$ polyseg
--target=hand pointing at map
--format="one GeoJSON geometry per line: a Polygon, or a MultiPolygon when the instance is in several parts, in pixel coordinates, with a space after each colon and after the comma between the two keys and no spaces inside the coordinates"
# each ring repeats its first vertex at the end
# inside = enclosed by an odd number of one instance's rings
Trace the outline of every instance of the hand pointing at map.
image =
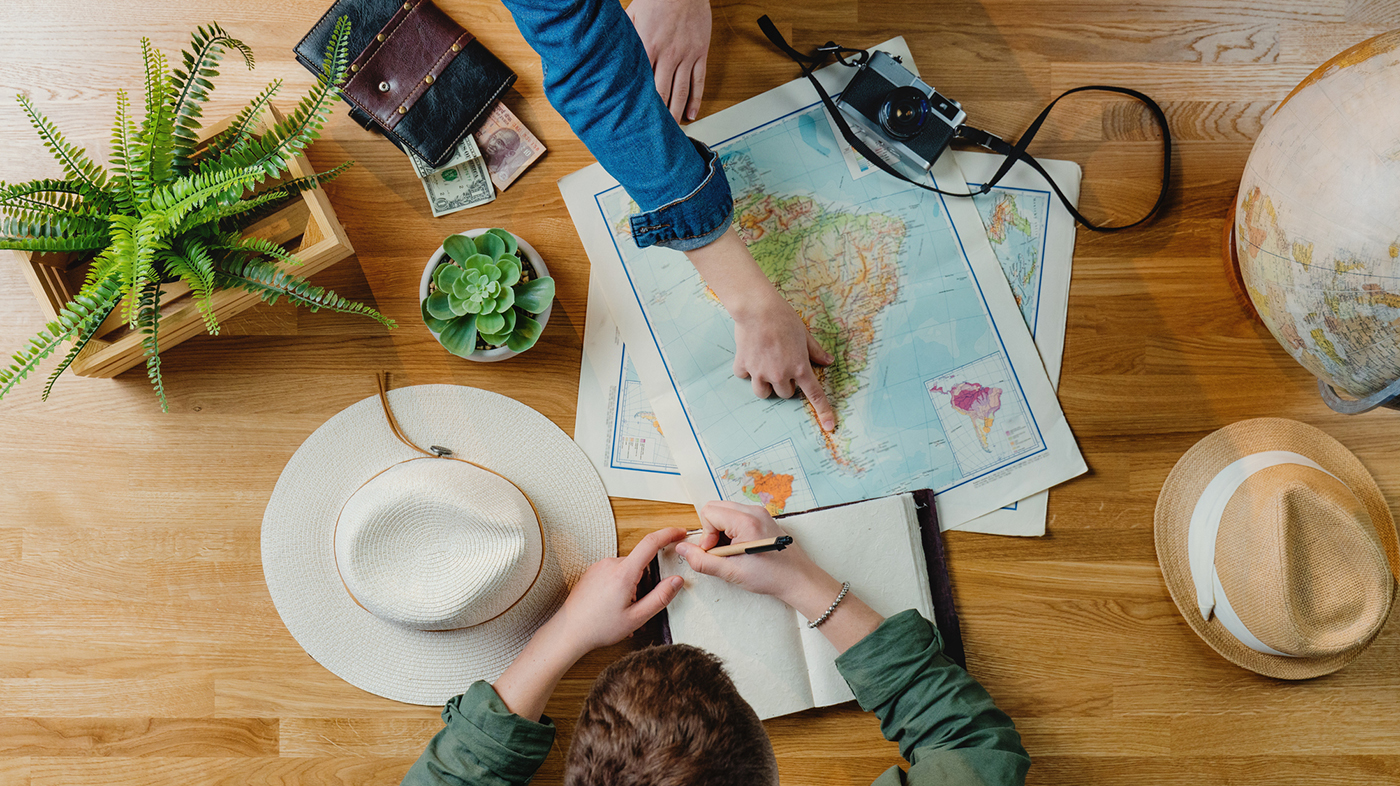
{"type": "Polygon", "coordinates": [[[781,398],[791,398],[800,390],[811,406],[823,430],[829,432],[835,429],[835,412],[812,366],[833,363],[834,357],[815,340],[799,316],[765,276],[733,228],[707,246],[686,253],[704,280],[735,320],[736,355],[733,369],[737,377],[751,379],[755,395],[763,399],[775,393],[781,398]]]}

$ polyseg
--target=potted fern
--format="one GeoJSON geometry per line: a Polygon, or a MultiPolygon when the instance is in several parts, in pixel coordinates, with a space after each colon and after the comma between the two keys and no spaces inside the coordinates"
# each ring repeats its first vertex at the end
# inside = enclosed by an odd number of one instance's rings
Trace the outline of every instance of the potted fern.
{"type": "Polygon", "coordinates": [[[420,282],[420,308],[425,325],[449,352],[467,359],[486,362],[501,361],[524,352],[536,343],[548,321],[555,292],[554,282],[539,254],[527,242],[505,229],[476,229],[448,237],[429,260],[420,282]]]}
{"type": "Polygon", "coordinates": [[[350,161],[323,173],[297,176],[300,152],[318,136],[347,73],[349,20],[341,17],[326,50],[321,78],[290,115],[268,128],[262,119],[282,82],[273,81],[206,144],[199,139],[202,111],[223,53],[232,49],[253,69],[252,50],[215,24],[197,29],[179,67],[171,70],[164,55],[143,38],[145,117],[137,124],[126,91],[118,91],[109,171],[89,159],[22,95],[17,98],[43,142],[62,166],[64,178],[0,185],[0,248],[42,254],[73,253],[87,260],[78,290],[53,312],[55,317],[0,370],[0,399],[67,340],[73,344],[47,381],[42,398],[100,331],[110,330],[115,320],[141,342],[149,378],[164,410],[168,410],[160,369],[160,334],[164,293],[188,288],[205,331],[218,334],[215,294],[234,289],[272,303],[282,298],[309,308],[363,314],[391,328],[395,324],[371,307],[346,300],[285,270],[303,261],[273,239],[244,231],[345,171],[350,161]]]}

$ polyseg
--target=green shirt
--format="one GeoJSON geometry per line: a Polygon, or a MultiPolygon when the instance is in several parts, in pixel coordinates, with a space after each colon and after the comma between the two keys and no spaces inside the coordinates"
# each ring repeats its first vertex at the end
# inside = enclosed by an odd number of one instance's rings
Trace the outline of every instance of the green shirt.
{"type": "MultiPolygon", "coordinates": [[[[899,744],[901,753],[911,764],[907,772],[895,766],[883,773],[872,786],[974,786],[1024,783],[1030,760],[1009,716],[997,708],[985,688],[943,654],[941,639],[935,627],[912,609],[886,619],[881,626],[837,658],[836,664],[862,708],[877,713],[884,737],[899,744]]],[[[449,701],[442,714],[446,727],[436,735],[405,777],[403,786],[514,786],[527,783],[545,759],[553,743],[555,724],[546,716],[538,724],[511,713],[488,683],[478,681],[464,694],[449,701]]]]}

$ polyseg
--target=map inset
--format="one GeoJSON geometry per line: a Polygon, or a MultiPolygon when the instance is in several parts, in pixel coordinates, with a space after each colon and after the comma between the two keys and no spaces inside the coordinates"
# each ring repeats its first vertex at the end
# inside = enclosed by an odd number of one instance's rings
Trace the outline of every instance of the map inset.
{"type": "MultiPolygon", "coordinates": [[[[734,225],[769,278],[836,360],[820,374],[837,413],[836,433],[824,434],[810,407],[779,399],[754,399],[749,381],[733,377],[733,322],[683,255],[663,249],[638,249],[631,240],[627,216],[637,208],[619,186],[596,196],[627,275],[714,480],[726,498],[778,506],[789,512],[919,488],[946,490],[980,473],[1019,459],[1041,442],[986,306],[982,287],[1001,284],[977,281],[939,196],[885,177],[853,178],[818,104],[716,145],[735,197],[734,225]],[[995,378],[963,380],[1003,389],[986,452],[965,414],[950,422],[925,385],[973,362],[992,358],[1002,370],[995,378]],[[754,463],[752,457],[780,446],[785,460],[776,464],[754,463]],[[1016,450],[1007,450],[1003,424],[1017,431],[1016,450]],[[975,460],[955,441],[966,437],[976,452],[975,460]],[[786,475],[793,475],[793,491],[784,487],[786,475]]],[[[1022,306],[1038,292],[1044,213],[1017,193],[1003,210],[1006,245],[1021,262],[1022,306]]]]}
{"type": "Polygon", "coordinates": [[[1045,238],[1047,233],[1050,198],[1049,192],[996,187],[986,194],[974,196],[973,200],[983,220],[989,241],[1006,275],[1018,305],[1032,333],[1036,331],[1045,238]]]}
{"type": "Polygon", "coordinates": [[[817,506],[804,470],[791,440],[763,449],[721,468],[719,472],[720,483],[725,499],[748,504],[762,504],[772,516],[809,509],[817,506]]]}
{"type": "Polygon", "coordinates": [[[928,394],[949,436],[955,457],[964,472],[970,473],[1040,449],[1041,443],[1036,431],[1032,428],[1021,400],[1014,393],[1004,360],[1000,356],[992,355],[975,361],[925,383],[928,394]]]}
{"type": "Polygon", "coordinates": [[[612,463],[614,467],[679,474],[679,470],[672,457],[650,403],[643,391],[642,384],[631,360],[624,351],[615,424],[613,432],[612,463]]]}

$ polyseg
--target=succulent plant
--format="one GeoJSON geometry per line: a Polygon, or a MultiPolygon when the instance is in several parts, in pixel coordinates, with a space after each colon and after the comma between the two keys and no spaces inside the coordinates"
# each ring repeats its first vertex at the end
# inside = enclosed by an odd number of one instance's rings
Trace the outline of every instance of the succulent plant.
{"type": "Polygon", "coordinates": [[[524,269],[515,236],[503,229],[494,228],[474,239],[461,235],[449,236],[443,244],[446,257],[432,274],[433,290],[421,306],[424,323],[439,336],[439,341],[454,354],[465,358],[478,348],[478,338],[491,347],[505,346],[517,353],[534,346],[544,328],[534,317],[549,308],[555,293],[553,278],[547,277],[534,278],[524,269]]]}

